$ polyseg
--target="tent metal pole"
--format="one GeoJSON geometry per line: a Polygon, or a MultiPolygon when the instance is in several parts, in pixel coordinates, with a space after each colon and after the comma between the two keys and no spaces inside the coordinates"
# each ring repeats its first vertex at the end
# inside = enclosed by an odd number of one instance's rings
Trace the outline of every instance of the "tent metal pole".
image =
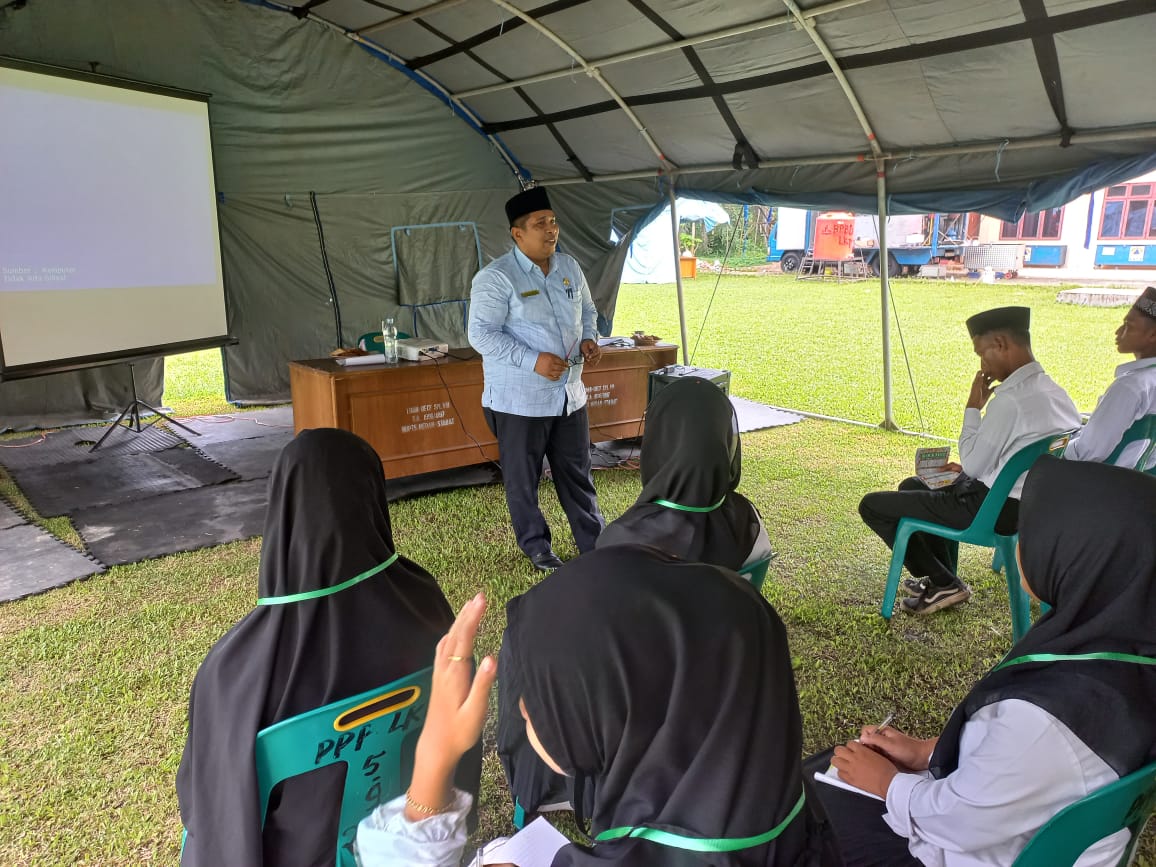
{"type": "MultiPolygon", "coordinates": [[[[648,58],[714,41],[731,38],[775,27],[791,24],[795,19],[789,13],[716,30],[694,36],[587,61],[592,70],[615,64],[648,58]]],[[[495,84],[455,92],[455,98],[463,99],[572,76],[574,72],[573,67],[560,69],[495,84]]],[[[873,0],[835,0],[835,1],[803,10],[802,14],[808,19],[862,5],[873,0]]],[[[427,14],[427,10],[423,9],[394,19],[387,19],[384,24],[392,26],[394,22],[427,14]]],[[[364,32],[375,29],[380,25],[373,25],[358,32],[364,32]]]]}
{"type": "MultiPolygon", "coordinates": [[[[643,140],[664,167],[668,170],[674,166],[665,156],[662,149],[633,109],[618,92],[614,86],[572,46],[564,39],[532,15],[507,0],[489,0],[494,4],[511,15],[520,19],[571,57],[574,62],[610,96],[631,122],[643,140]]],[[[455,98],[455,102],[460,102],[460,98],[455,98]]]]}
{"type": "MultiPolygon", "coordinates": [[[[872,157],[859,153],[815,158],[807,157],[761,160],[756,168],[793,168],[797,166],[846,164],[862,163],[872,157]]],[[[596,183],[632,180],[649,180],[667,175],[667,170],[656,168],[652,169],[594,175],[592,181],[596,183]]],[[[678,174],[730,173],[734,171],[732,162],[694,166],[687,169],[679,165],[678,174]]],[[[535,181],[538,186],[550,186],[567,185],[590,182],[584,177],[547,178],[535,181]]]]}
{"type": "Polygon", "coordinates": [[[880,281],[882,329],[882,346],[884,417],[880,427],[889,430],[899,430],[893,416],[890,323],[889,254],[887,240],[887,225],[886,163],[880,159],[877,163],[878,231],[879,250],[877,259],[880,281]]]}
{"type": "Polygon", "coordinates": [[[883,156],[883,152],[875,133],[862,105],[833,52],[826,43],[825,39],[820,35],[814,22],[808,19],[795,0],[781,0],[796,19],[800,28],[805,31],[823,56],[836,79],[855,115],[867,139],[873,158],[878,162],[883,156]]]}
{"type": "MultiPolygon", "coordinates": [[[[897,160],[910,158],[961,155],[1006,150],[1018,150],[1060,145],[1059,133],[1020,139],[1007,139],[994,142],[982,142],[971,144],[932,146],[916,148],[906,153],[896,148],[887,158],[897,160]]],[[[1156,138],[1156,127],[1150,126],[1094,130],[1086,130],[1071,134],[1070,145],[1089,145],[1125,141],[1148,140],[1156,138]]]]}
{"type": "MultiPolygon", "coordinates": [[[[1059,134],[1022,139],[1003,140],[957,145],[930,146],[907,149],[897,146],[881,154],[883,160],[903,160],[995,152],[1059,146],[1059,134]]],[[[1142,127],[1083,131],[1072,135],[1071,145],[1090,145],[1126,141],[1156,141],[1156,125],[1142,127]]],[[[799,166],[834,165],[866,162],[877,158],[871,153],[856,153],[813,156],[786,157],[762,160],[757,164],[756,169],[793,168],[799,166]]],[[[648,180],[665,175],[664,169],[654,169],[594,175],[592,179],[595,183],[631,180],[648,180]]],[[[728,163],[680,165],[677,172],[681,175],[733,172],[733,165],[728,163]]],[[[537,183],[541,186],[569,185],[590,182],[584,176],[539,179],[537,183]]]]}
{"type": "MultiPolygon", "coordinates": [[[[795,408],[766,404],[773,409],[797,415],[814,420],[842,423],[879,430],[881,425],[873,423],[852,419],[809,412],[795,408]]],[[[952,443],[958,443],[957,439],[901,428],[896,428],[894,432],[905,435],[926,439],[952,443]]]]}
{"type": "Polygon", "coordinates": [[[689,365],[688,354],[688,338],[681,271],[681,252],[679,232],[679,226],[674,179],[672,177],[668,189],[668,194],[670,205],[675,271],[675,276],[681,338],[682,359],[684,365],[689,365]]]}

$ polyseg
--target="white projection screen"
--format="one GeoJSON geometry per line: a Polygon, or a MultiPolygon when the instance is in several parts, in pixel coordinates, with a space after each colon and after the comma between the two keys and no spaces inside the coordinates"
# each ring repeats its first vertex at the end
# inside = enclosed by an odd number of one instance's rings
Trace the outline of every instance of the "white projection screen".
{"type": "Polygon", "coordinates": [[[11,379],[228,344],[207,96],[0,58],[0,378],[11,379]]]}

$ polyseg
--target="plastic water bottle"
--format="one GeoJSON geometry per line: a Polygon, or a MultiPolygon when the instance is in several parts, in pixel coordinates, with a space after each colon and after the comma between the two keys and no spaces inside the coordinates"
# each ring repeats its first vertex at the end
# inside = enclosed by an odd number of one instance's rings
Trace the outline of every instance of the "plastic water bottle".
{"type": "Polygon", "coordinates": [[[384,361],[391,364],[398,362],[398,330],[392,318],[385,318],[382,323],[382,338],[384,361]]]}

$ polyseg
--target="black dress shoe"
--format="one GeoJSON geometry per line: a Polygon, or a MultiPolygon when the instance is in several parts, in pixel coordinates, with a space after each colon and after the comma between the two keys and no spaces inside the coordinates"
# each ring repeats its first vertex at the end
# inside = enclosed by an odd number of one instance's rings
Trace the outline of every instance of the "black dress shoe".
{"type": "Polygon", "coordinates": [[[538,570],[545,573],[549,573],[563,566],[563,562],[552,549],[547,551],[534,556],[530,558],[533,565],[538,570]]]}

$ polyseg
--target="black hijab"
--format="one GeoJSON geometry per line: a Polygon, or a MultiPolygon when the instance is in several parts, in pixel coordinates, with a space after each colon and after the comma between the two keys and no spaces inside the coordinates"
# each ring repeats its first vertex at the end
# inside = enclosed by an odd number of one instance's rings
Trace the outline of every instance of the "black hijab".
{"type": "MultiPolygon", "coordinates": [[[[1007,660],[1030,654],[1079,654],[1108,651],[1156,658],[1156,478],[1112,466],[1044,457],[1036,463],[1026,479],[1019,515],[1020,557],[1025,578],[1039,599],[1053,606],[1009,652],[1007,660]]],[[[1013,665],[990,672],[975,687],[951,717],[931,759],[932,772],[941,777],[957,768],[960,732],[966,719],[987,704],[1013,698],[1029,701],[1057,718],[1122,777],[1156,758],[1156,667],[1117,661],[1064,661],[1013,665]]]]}
{"type": "Polygon", "coordinates": [[[706,562],[737,570],[746,562],[761,528],[753,505],[736,491],[741,478],[741,447],[734,411],[728,398],[716,385],[698,377],[684,377],[663,388],[648,405],[641,454],[642,492],[636,503],[602,532],[597,547],[629,543],[647,544],[691,562],[706,562]],[[709,512],[689,512],[659,505],[658,500],[699,508],[721,505],[709,512]]]}
{"type": "MultiPolygon", "coordinates": [[[[181,865],[333,864],[342,775],[340,766],[290,780],[272,794],[264,836],[261,831],[254,754],[255,733],[273,723],[387,683],[431,665],[436,643],[452,624],[453,612],[433,577],[402,556],[384,570],[334,594],[310,600],[256,607],[214,645],[197,673],[190,698],[188,738],[176,779],[180,810],[188,835],[181,865]]],[[[380,460],[367,442],[350,433],[332,428],[303,431],[280,453],[271,476],[257,597],[276,597],[336,586],[387,561],[395,553],[380,460]]]]}
{"type": "MultiPolygon", "coordinates": [[[[591,552],[571,561],[508,605],[505,644],[529,717],[546,751],[566,773],[593,784],[592,834],[622,826],[645,825],[699,838],[759,836],[790,815],[801,794],[801,724],[785,629],[770,604],[735,573],[709,565],[685,563],[649,547],[623,545],[591,552]]],[[[634,838],[561,849],[553,866],[670,867],[797,865],[810,863],[814,828],[806,806],[777,839],[762,846],[725,854],[698,854],[634,838]]]]}

